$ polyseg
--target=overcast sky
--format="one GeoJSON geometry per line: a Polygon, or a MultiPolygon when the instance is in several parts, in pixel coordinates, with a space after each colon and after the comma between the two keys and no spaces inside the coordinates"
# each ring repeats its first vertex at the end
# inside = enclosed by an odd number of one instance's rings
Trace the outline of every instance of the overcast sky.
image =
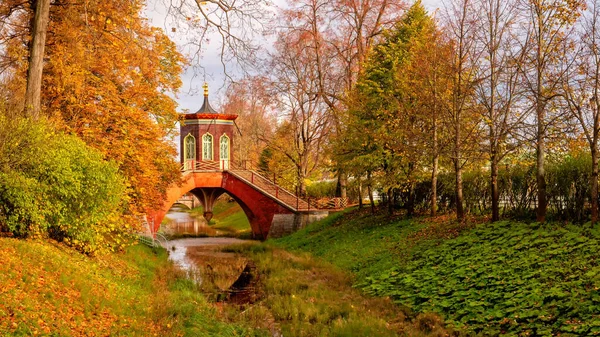
{"type": "MultiPolygon", "coordinates": [[[[220,59],[217,43],[213,43],[203,50],[203,56],[201,60],[201,64],[205,70],[198,70],[188,69],[182,76],[183,85],[176,98],[179,105],[178,111],[182,112],[186,109],[193,113],[201,107],[203,99],[201,87],[205,80],[209,84],[212,107],[219,107],[226,89],[225,84],[225,77],[220,59]]],[[[145,12],[152,25],[163,28],[169,36],[180,48],[185,54],[190,52],[185,46],[186,38],[181,31],[172,32],[173,26],[166,19],[166,9],[161,0],[148,0],[148,5],[145,12]]],[[[423,4],[430,13],[434,11],[437,7],[442,7],[442,0],[423,0],[423,4]]],[[[282,6],[285,4],[286,0],[272,0],[275,5],[282,6]]],[[[213,39],[216,41],[220,38],[214,35],[213,39]]]]}

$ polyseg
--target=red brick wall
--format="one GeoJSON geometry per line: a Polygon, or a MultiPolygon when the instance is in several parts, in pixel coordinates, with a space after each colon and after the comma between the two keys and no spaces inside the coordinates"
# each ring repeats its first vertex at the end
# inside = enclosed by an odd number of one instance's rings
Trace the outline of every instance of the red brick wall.
{"type": "Polygon", "coordinates": [[[180,160],[182,164],[184,160],[184,139],[190,132],[196,139],[196,160],[202,160],[202,136],[208,132],[213,136],[213,160],[217,161],[220,160],[220,138],[224,133],[230,138],[230,161],[234,161],[234,155],[233,150],[235,125],[212,124],[204,125],[199,125],[195,124],[193,125],[182,125],[180,131],[180,160]]]}

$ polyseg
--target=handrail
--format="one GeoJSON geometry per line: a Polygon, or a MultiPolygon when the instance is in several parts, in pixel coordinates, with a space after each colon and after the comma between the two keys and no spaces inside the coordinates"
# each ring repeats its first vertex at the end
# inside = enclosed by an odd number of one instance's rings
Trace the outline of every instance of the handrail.
{"type": "MultiPolygon", "coordinates": [[[[288,194],[297,199],[297,205],[296,209],[306,209],[310,210],[312,207],[318,210],[318,206],[316,200],[312,200],[309,196],[305,199],[299,195],[298,190],[295,194],[281,187],[276,181],[283,181],[290,185],[296,185],[288,180],[287,180],[282,177],[278,177],[273,173],[273,179],[268,178],[260,174],[260,170],[252,165],[252,163],[247,160],[243,160],[238,162],[232,162],[231,165],[232,169],[237,170],[249,171],[253,172],[258,176],[276,186],[277,186],[288,194]],[[300,199],[308,204],[308,207],[304,208],[299,208],[300,199]]],[[[253,183],[255,181],[250,181],[253,183]]]]}
{"type": "Polygon", "coordinates": [[[221,162],[210,161],[186,160],[182,165],[180,169],[182,172],[193,171],[221,171],[223,166],[220,166],[221,162]]]}
{"type": "MultiPolygon", "coordinates": [[[[241,171],[250,172],[251,175],[249,181],[251,184],[256,185],[255,178],[261,183],[267,186],[274,188],[274,198],[293,208],[294,204],[293,199],[295,199],[296,210],[310,210],[311,208],[318,209],[317,204],[309,198],[307,200],[301,197],[298,193],[294,194],[277,184],[277,180],[285,180],[281,178],[277,179],[274,173],[272,180],[258,173],[256,168],[248,167],[248,161],[244,160],[239,163],[235,163],[228,160],[215,161],[191,160],[186,160],[181,167],[181,171],[184,173],[192,171],[241,171]],[[305,202],[307,206],[303,206],[305,202]],[[288,200],[283,200],[287,198],[288,200]]],[[[267,190],[263,192],[270,194],[267,190]]]]}

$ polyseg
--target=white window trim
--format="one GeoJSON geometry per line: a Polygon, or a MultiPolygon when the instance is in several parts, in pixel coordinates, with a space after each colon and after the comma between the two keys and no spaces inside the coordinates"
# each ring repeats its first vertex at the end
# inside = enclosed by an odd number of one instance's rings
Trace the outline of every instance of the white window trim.
{"type": "Polygon", "coordinates": [[[214,139],[213,135],[207,132],[202,137],[202,160],[214,160],[214,139]],[[211,137],[211,144],[210,148],[211,158],[205,158],[205,153],[204,149],[205,143],[204,139],[207,135],[211,137]]]}
{"type": "Polygon", "coordinates": [[[225,134],[223,134],[220,138],[219,145],[219,149],[220,159],[222,160],[228,160],[229,162],[230,158],[231,149],[230,138],[225,134]],[[227,158],[225,159],[222,156],[222,151],[221,153],[222,148],[221,147],[221,143],[223,139],[227,139],[227,158]]]}
{"type": "Polygon", "coordinates": [[[185,137],[184,138],[184,161],[193,160],[197,159],[196,158],[196,147],[197,149],[196,143],[197,145],[195,137],[190,133],[187,133],[189,134],[185,137]],[[188,139],[192,139],[194,143],[194,150],[191,157],[190,158],[188,147],[187,145],[188,139]]]}

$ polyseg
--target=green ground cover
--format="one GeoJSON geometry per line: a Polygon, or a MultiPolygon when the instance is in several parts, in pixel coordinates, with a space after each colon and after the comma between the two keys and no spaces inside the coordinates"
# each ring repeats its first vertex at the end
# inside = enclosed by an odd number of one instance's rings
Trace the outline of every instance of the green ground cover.
{"type": "Polygon", "coordinates": [[[277,245],[293,251],[306,251],[354,273],[356,286],[371,294],[390,297],[397,303],[418,312],[434,311],[440,314],[452,325],[471,332],[486,335],[588,336],[600,334],[600,269],[598,265],[600,238],[598,227],[551,224],[542,225],[505,221],[494,224],[461,224],[443,218],[406,220],[351,212],[330,217],[290,236],[272,241],[277,245]]]}

